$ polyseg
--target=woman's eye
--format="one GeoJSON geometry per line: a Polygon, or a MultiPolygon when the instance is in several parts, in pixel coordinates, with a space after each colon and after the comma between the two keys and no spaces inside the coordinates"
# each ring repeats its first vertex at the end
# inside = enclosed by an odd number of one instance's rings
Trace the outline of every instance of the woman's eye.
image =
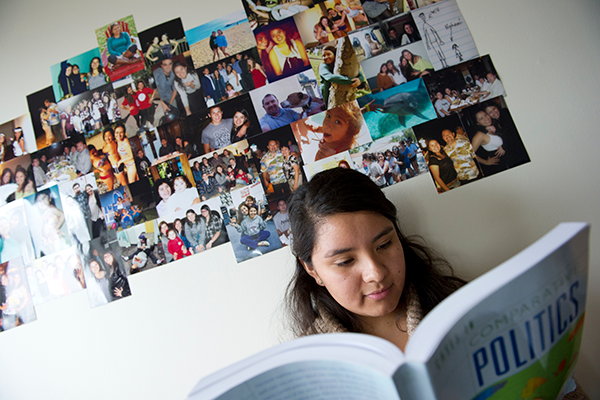
{"type": "Polygon", "coordinates": [[[391,241],[391,240],[388,241],[378,246],[378,249],[384,249],[390,246],[392,242],[391,241]]]}
{"type": "Polygon", "coordinates": [[[351,264],[353,260],[354,259],[346,259],[348,260],[344,260],[336,262],[335,265],[341,267],[347,266],[351,264]]]}
{"type": "Polygon", "coordinates": [[[340,125],[341,123],[341,121],[339,120],[335,120],[335,124],[340,125]]]}

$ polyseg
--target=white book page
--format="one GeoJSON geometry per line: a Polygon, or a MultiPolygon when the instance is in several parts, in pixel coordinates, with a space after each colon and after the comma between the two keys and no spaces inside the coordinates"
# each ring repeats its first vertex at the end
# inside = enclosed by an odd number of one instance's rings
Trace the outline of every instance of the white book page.
{"type": "MultiPolygon", "coordinates": [[[[284,365],[307,361],[336,361],[359,365],[364,369],[372,369],[391,382],[391,376],[404,359],[403,353],[394,345],[382,339],[369,335],[349,333],[341,334],[326,334],[309,336],[285,343],[257,354],[202,379],[189,394],[188,399],[209,399],[216,398],[231,389],[263,373],[284,365]]],[[[238,398],[243,399],[240,393],[238,398]]]]}

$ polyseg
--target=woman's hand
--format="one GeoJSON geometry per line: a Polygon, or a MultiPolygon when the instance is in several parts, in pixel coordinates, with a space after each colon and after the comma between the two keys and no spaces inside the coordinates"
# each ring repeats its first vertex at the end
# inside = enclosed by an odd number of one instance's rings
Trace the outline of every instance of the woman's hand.
{"type": "Polygon", "coordinates": [[[491,125],[487,127],[486,126],[486,131],[489,133],[495,134],[496,132],[496,127],[492,125],[491,125]]]}
{"type": "Polygon", "coordinates": [[[492,165],[496,165],[499,163],[500,159],[498,156],[493,156],[495,157],[489,157],[488,159],[484,160],[483,159],[483,164],[486,165],[490,166],[492,165]]]}
{"type": "Polygon", "coordinates": [[[209,241],[206,245],[206,250],[212,249],[211,248],[213,243],[211,242],[213,241],[209,241]]]}
{"type": "Polygon", "coordinates": [[[501,145],[496,151],[495,154],[496,157],[500,157],[504,155],[505,154],[505,150],[504,150],[501,145]]]}
{"type": "Polygon", "coordinates": [[[265,218],[264,222],[267,222],[272,219],[272,216],[270,215],[266,218],[265,218]]]}
{"type": "Polygon", "coordinates": [[[353,77],[351,86],[356,88],[357,87],[361,84],[361,82],[359,78],[354,78],[353,77]]]}
{"type": "Polygon", "coordinates": [[[115,288],[114,291],[114,296],[119,297],[123,297],[123,289],[122,287],[120,288],[115,288]]]}

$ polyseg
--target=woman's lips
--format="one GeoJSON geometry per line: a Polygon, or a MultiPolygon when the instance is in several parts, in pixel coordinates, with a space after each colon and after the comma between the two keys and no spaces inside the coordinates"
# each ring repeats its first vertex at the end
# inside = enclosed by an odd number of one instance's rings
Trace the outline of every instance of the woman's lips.
{"type": "Polygon", "coordinates": [[[384,289],[378,290],[370,293],[366,295],[366,297],[375,300],[380,300],[385,298],[390,292],[392,286],[390,284],[390,286],[384,289]]]}

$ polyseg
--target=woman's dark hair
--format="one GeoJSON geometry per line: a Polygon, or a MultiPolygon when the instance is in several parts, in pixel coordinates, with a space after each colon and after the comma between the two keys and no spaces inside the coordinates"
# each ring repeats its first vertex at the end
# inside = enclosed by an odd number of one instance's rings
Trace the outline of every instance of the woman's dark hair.
{"type": "Polygon", "coordinates": [[[98,191],[93,189],[93,186],[90,184],[88,184],[84,187],[87,189],[88,185],[91,189],[92,188],[94,198],[97,205],[97,207],[101,209],[101,204],[99,196],[98,191]]]}
{"type": "MultiPolygon", "coordinates": [[[[179,66],[186,68],[187,74],[196,75],[197,77],[197,73],[192,69],[189,69],[186,64],[184,64],[180,62],[176,62],[173,66],[173,71],[179,66]]],[[[175,74],[175,78],[174,79],[177,84],[180,88],[185,89],[185,86],[180,78],[175,74]]]]}
{"type": "Polygon", "coordinates": [[[1,177],[0,178],[0,183],[1,185],[4,180],[5,175],[10,174],[10,179],[8,183],[13,183],[14,181],[14,175],[11,169],[9,168],[5,168],[2,173],[1,177]]]}
{"type": "MultiPolygon", "coordinates": [[[[395,65],[394,64],[393,60],[391,60],[391,59],[386,61],[386,67],[387,65],[387,64],[391,64],[392,69],[391,67],[393,73],[398,73],[398,70],[397,70],[395,65]]],[[[390,69],[388,66],[388,70],[390,69]]]]}
{"type": "Polygon", "coordinates": [[[387,63],[383,63],[380,67],[380,69],[379,73],[383,73],[383,67],[386,67],[387,69],[387,63]]]}
{"type": "Polygon", "coordinates": [[[406,303],[409,285],[415,289],[424,315],[433,309],[438,303],[465,283],[462,279],[456,277],[448,263],[425,245],[420,238],[404,235],[400,229],[396,217],[397,210],[393,203],[387,199],[379,187],[367,176],[353,169],[335,168],[318,173],[307,183],[297,189],[288,202],[288,213],[294,239],[291,252],[296,256],[296,271],[287,289],[286,303],[292,319],[292,329],[297,336],[319,333],[313,325],[322,310],[335,317],[349,332],[364,332],[364,328],[357,317],[337,303],[331,296],[325,287],[319,286],[316,282],[306,271],[301,262],[312,268],[312,253],[316,242],[319,227],[327,217],[342,213],[371,212],[381,215],[392,222],[403,248],[406,267],[405,287],[400,302],[406,303]]]}
{"type": "Polygon", "coordinates": [[[316,25],[320,25],[323,28],[325,28],[322,23],[323,19],[326,19],[327,21],[328,28],[332,29],[334,24],[333,24],[332,20],[328,17],[324,15],[322,15],[319,20],[318,24],[316,25]]]}
{"type": "Polygon", "coordinates": [[[156,181],[154,185],[156,197],[160,198],[160,196],[158,192],[158,189],[161,185],[166,184],[170,187],[171,191],[171,193],[173,192],[173,188],[169,180],[160,178],[156,181]]]}
{"type": "Polygon", "coordinates": [[[426,139],[426,147],[428,151],[427,157],[427,161],[432,156],[438,159],[439,160],[446,158],[448,156],[441,145],[437,139],[426,139]],[[440,156],[439,156],[429,149],[429,146],[431,141],[436,141],[440,147],[440,156]]]}
{"type": "Polygon", "coordinates": [[[103,69],[101,60],[99,57],[95,57],[90,61],[89,74],[91,75],[93,71],[92,67],[92,63],[94,60],[98,60],[98,67],[97,69],[99,74],[103,74],[103,69]]]}
{"type": "Polygon", "coordinates": [[[18,187],[17,191],[22,192],[25,188],[31,181],[31,179],[28,174],[26,169],[22,166],[21,165],[17,165],[15,171],[15,177],[18,172],[22,173],[25,177],[25,178],[22,185],[18,187]]]}
{"type": "Polygon", "coordinates": [[[212,213],[210,207],[207,205],[205,204],[201,206],[201,210],[204,210],[208,211],[208,220],[206,222],[207,224],[211,221],[212,217],[212,213]]]}
{"type": "Polygon", "coordinates": [[[323,47],[323,52],[327,50],[332,52],[334,54],[334,58],[336,56],[337,52],[337,50],[335,46],[330,45],[323,47]]]}
{"type": "Polygon", "coordinates": [[[188,226],[193,227],[191,226],[196,225],[199,223],[198,214],[192,209],[188,209],[186,212],[186,217],[185,219],[188,226]],[[193,224],[187,217],[188,213],[192,213],[196,216],[195,221],[193,224]]]}

